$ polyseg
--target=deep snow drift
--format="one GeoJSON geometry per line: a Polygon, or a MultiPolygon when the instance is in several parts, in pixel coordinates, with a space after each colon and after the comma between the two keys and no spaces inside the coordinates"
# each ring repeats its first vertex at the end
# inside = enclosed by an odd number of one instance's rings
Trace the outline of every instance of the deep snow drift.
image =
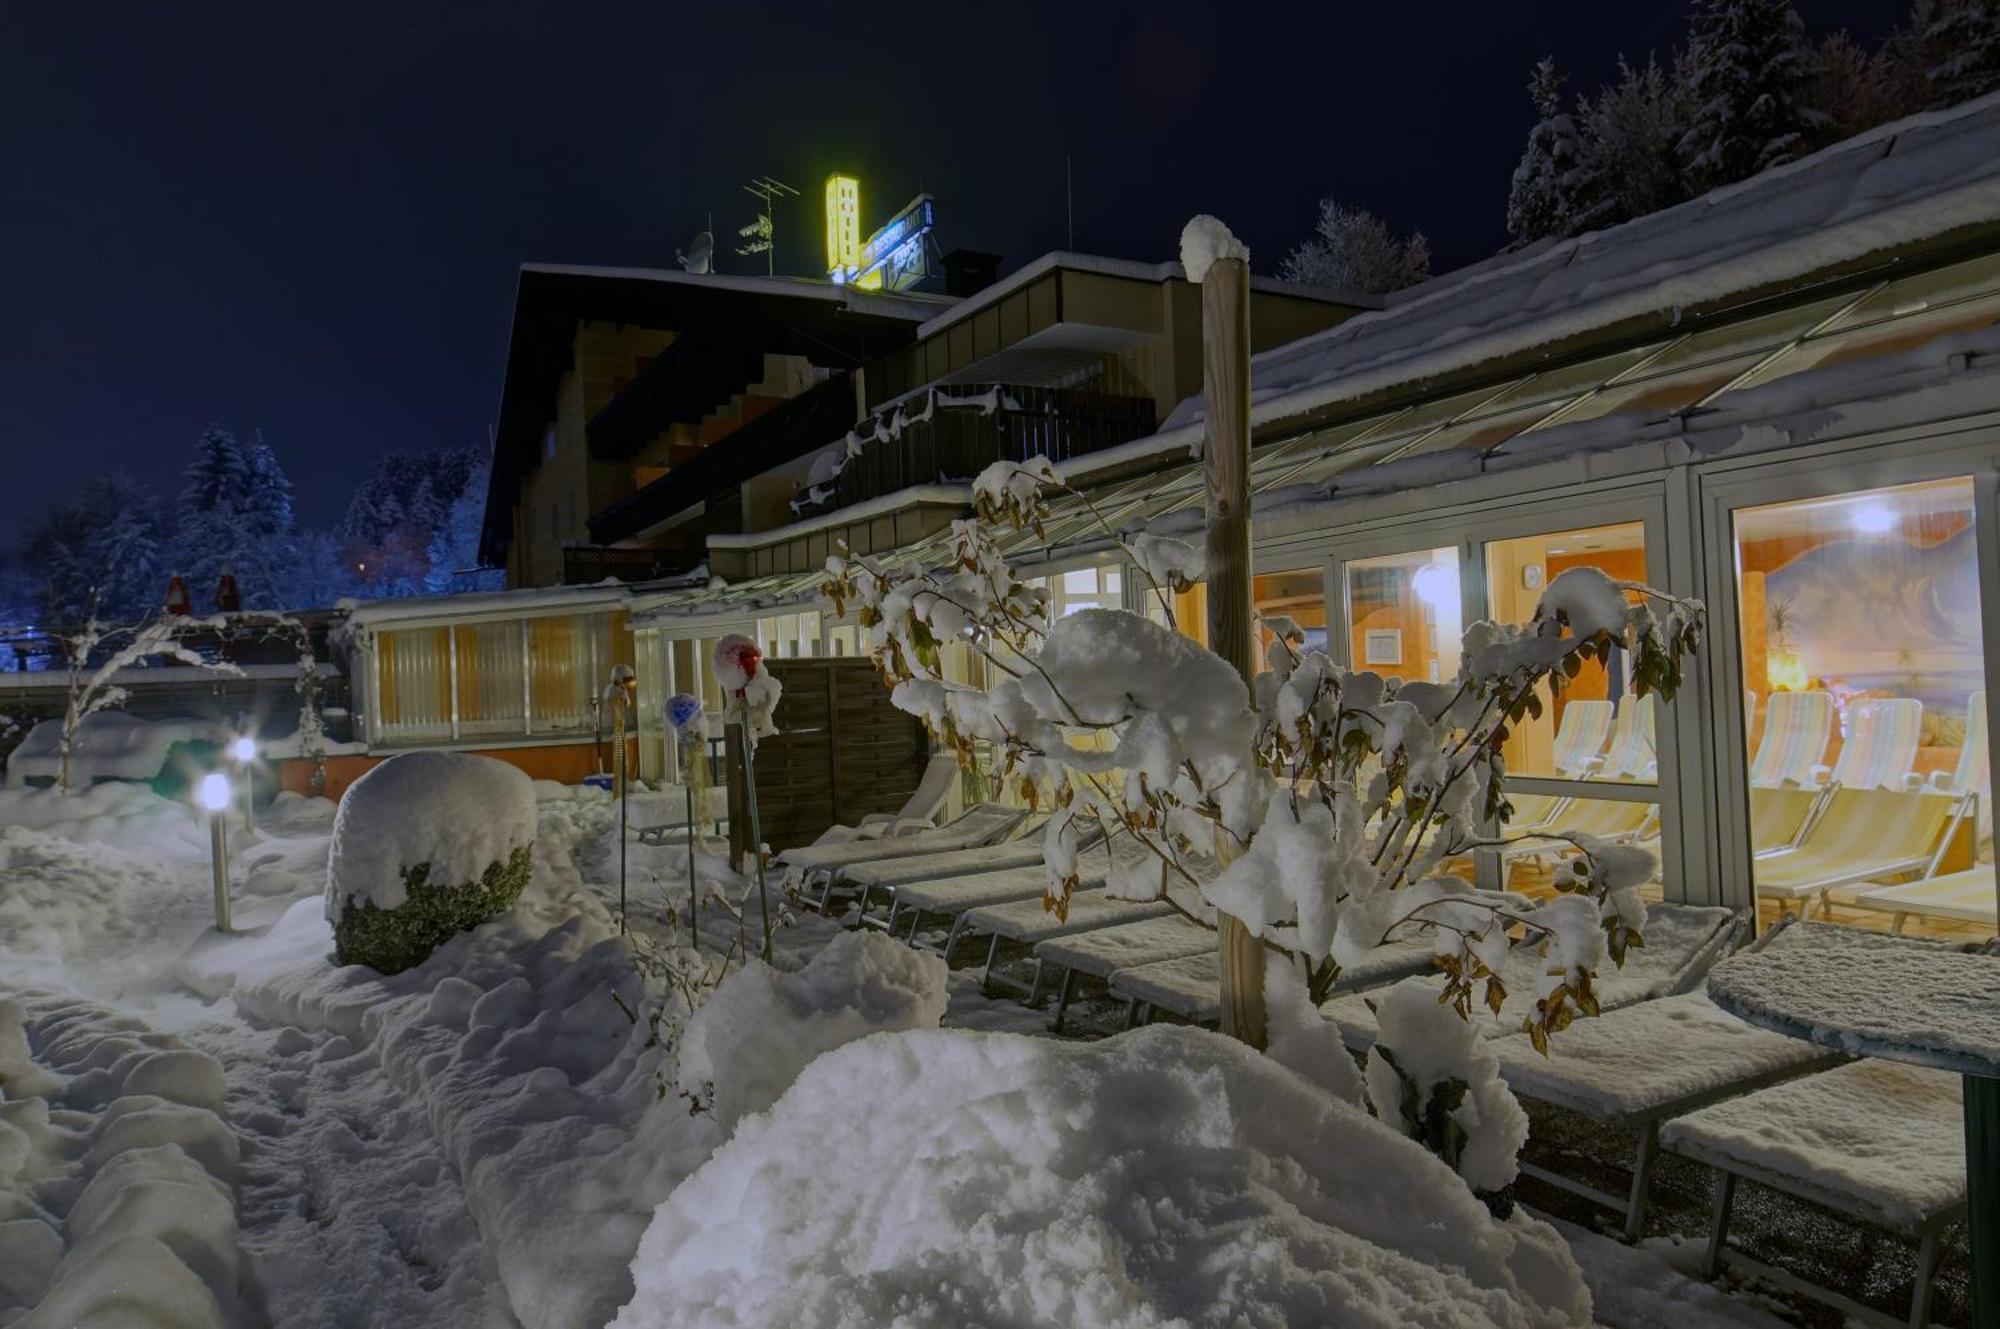
{"type": "Polygon", "coordinates": [[[1589,1323],[1589,1296],[1564,1243],[1551,1228],[1522,1217],[1498,1223],[1448,1168],[1413,1142],[1245,1046],[1204,1031],[1156,1026],[1085,1046],[1003,1034],[927,1031],[861,1039],[814,1061],[770,1113],[746,1118],[731,1141],[663,1203],[634,1261],[637,1295],[613,1324],[622,1329],[790,1324],[835,1327],[1082,1324],[1105,1329],[1176,1326],[1571,1326],[1589,1323]]]}

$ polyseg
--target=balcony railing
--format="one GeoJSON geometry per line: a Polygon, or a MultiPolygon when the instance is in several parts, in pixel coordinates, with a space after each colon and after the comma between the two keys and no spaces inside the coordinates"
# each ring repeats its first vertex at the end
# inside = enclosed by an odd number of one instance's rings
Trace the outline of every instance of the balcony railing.
{"type": "Polygon", "coordinates": [[[583,546],[564,548],[563,553],[563,584],[568,585],[593,585],[610,578],[625,582],[637,582],[657,579],[682,573],[699,560],[698,552],[691,557],[682,549],[647,549],[583,546]]]}
{"type": "Polygon", "coordinates": [[[856,428],[860,446],[834,479],[804,488],[794,506],[801,518],[827,512],[916,485],[967,481],[997,460],[1023,461],[1042,454],[1057,462],[1105,449],[1151,434],[1157,427],[1154,399],[1090,391],[1006,385],[965,385],[934,389],[856,428]]]}

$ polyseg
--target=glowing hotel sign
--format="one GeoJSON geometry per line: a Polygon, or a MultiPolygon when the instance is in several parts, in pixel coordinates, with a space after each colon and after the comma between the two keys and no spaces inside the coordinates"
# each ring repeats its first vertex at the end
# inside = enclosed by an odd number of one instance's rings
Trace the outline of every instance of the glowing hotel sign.
{"type": "Polygon", "coordinates": [[[927,249],[935,223],[934,198],[922,193],[864,241],[860,237],[859,181],[839,174],[828,176],[825,188],[828,275],[831,281],[864,289],[905,289],[928,274],[927,249]]]}

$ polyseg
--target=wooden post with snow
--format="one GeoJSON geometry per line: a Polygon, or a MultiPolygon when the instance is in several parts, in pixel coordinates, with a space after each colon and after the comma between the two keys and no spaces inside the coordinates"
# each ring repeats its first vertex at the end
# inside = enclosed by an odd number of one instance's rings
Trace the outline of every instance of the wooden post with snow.
{"type": "MultiPolygon", "coordinates": [[[[1247,684],[1256,671],[1250,551],[1250,315],[1248,251],[1215,217],[1197,216],[1182,232],[1182,260],[1189,279],[1201,285],[1204,370],[1207,624],[1210,648],[1233,666],[1247,684]]],[[[1225,913],[1218,914],[1221,985],[1221,1029],[1261,1050],[1267,1038],[1263,944],[1237,919],[1225,913]]],[[[1218,855],[1225,864],[1236,856],[1239,847],[1218,831],[1218,855]]]]}

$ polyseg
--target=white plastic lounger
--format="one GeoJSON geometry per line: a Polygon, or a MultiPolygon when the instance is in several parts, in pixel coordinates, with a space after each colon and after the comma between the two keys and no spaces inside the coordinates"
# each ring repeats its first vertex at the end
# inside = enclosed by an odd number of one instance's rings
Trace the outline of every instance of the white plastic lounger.
{"type": "Polygon", "coordinates": [[[1657,730],[1657,710],[1653,698],[1628,695],[1618,701],[1609,745],[1602,756],[1586,763],[1585,772],[1592,779],[1650,781],[1657,778],[1656,734],[1657,730]]]}
{"type": "Polygon", "coordinates": [[[1905,884],[1864,891],[1852,900],[1853,905],[1893,913],[1892,931],[1901,933],[1909,916],[1984,924],[1989,930],[2000,926],[2000,899],[1994,864],[1985,865],[1905,884]]]}
{"type": "MultiPolygon", "coordinates": [[[[1039,857],[1033,864],[1008,870],[932,879],[896,887],[888,927],[893,933],[899,925],[899,914],[907,909],[910,915],[908,939],[912,945],[921,945],[916,938],[925,918],[942,915],[953,920],[939,951],[948,961],[966,923],[967,912],[985,906],[1040,898],[1047,893],[1047,869],[1039,857]]],[[[1076,863],[1078,892],[1103,887],[1114,864],[1125,866],[1152,857],[1152,852],[1127,835],[1114,836],[1109,847],[1094,839],[1079,850],[1076,863]]]]}
{"type": "Polygon", "coordinates": [[[856,922],[869,922],[868,913],[872,897],[879,892],[895,898],[902,887],[916,882],[1039,865],[1044,853],[1041,829],[1048,818],[1044,815],[1022,820],[999,841],[969,848],[858,863],[830,871],[832,883],[855,888],[859,912],[856,922]]]}
{"type": "Polygon", "coordinates": [[[1513,861],[1521,858],[1562,857],[1574,852],[1575,846],[1561,835],[1586,834],[1614,843],[1626,843],[1646,838],[1658,822],[1656,805],[1639,801],[1576,798],[1565,801],[1547,824],[1515,830],[1510,833],[1524,837],[1506,844],[1479,848],[1478,853],[1495,856],[1504,874],[1513,861]]]}
{"type": "Polygon", "coordinates": [[[1666,1123],[1659,1137],[1664,1148],[1712,1167],[1718,1175],[1704,1273],[1712,1279],[1725,1262],[1825,1303],[1870,1325],[1928,1324],[1931,1279],[1937,1263],[1942,1230],[1966,1212],[1967,1184],[1960,1076],[1945,1071],[1865,1059],[1709,1106],[1666,1123]],[[1904,1323],[1727,1247],[1727,1233],[1736,1186],[1742,1178],[1916,1239],[1920,1246],[1909,1318],[1904,1323]]]}
{"type": "Polygon", "coordinates": [[[1186,957],[1217,949],[1216,933],[1174,913],[1158,917],[1045,940],[1034,946],[1034,956],[1045,971],[1059,968],[1062,972],[1050,1028],[1059,1033],[1078,975],[1107,978],[1115,971],[1139,965],[1186,957]]]}
{"type": "MultiPolygon", "coordinates": [[[[975,909],[964,915],[964,934],[991,937],[982,980],[985,989],[994,985],[993,969],[1002,940],[1033,947],[1046,940],[1173,914],[1172,907],[1163,901],[1136,902],[1111,896],[1102,889],[1074,892],[1065,918],[1059,918],[1039,897],[975,909]]],[[[1002,984],[1026,994],[1031,1005],[1039,999],[1044,969],[1038,958],[1031,985],[1002,984]]]]}
{"type": "Polygon", "coordinates": [[[1785,904],[1821,899],[1824,910],[1831,907],[1826,894],[1834,888],[1935,872],[1957,826],[1970,809],[1973,797],[1953,794],[1842,787],[1835,791],[1795,849],[1756,858],[1753,869],[1757,893],[1785,904]]]}
{"type": "Polygon", "coordinates": [[[860,839],[900,836],[934,828],[934,820],[948,799],[959,772],[958,759],[954,753],[941,751],[932,755],[914,792],[897,813],[879,813],[864,817],[854,826],[834,825],[814,840],[814,846],[838,844],[860,839]]]}
{"type": "MultiPolygon", "coordinates": [[[[1603,1012],[1691,990],[1744,933],[1749,919],[1724,907],[1654,904],[1643,931],[1644,945],[1628,951],[1623,967],[1606,964],[1596,975],[1595,992],[1603,1012]]],[[[1543,962],[1535,947],[1518,947],[1510,954],[1501,974],[1507,994],[1499,1014],[1488,1017],[1476,1001],[1472,1026],[1483,1037],[1496,1039],[1518,1033],[1534,1007],[1536,982],[1543,962]]],[[[1342,1040],[1357,1053],[1373,1046],[1378,1030],[1375,1014],[1362,994],[1336,996],[1321,1005],[1320,1011],[1339,1026],[1342,1040]]]]}
{"type": "Polygon", "coordinates": [[[820,876],[825,884],[817,906],[823,912],[832,887],[832,876],[844,867],[877,860],[972,848],[1002,839],[1028,816],[1028,809],[987,803],[975,806],[942,827],[909,835],[852,841],[839,844],[793,848],[779,853],[777,862],[804,882],[820,876]]]}
{"type": "MultiPolygon", "coordinates": [[[[1153,1011],[1162,1010],[1196,1023],[1212,1023],[1220,1017],[1220,953],[1213,947],[1194,955],[1120,969],[1109,975],[1111,993],[1128,1000],[1127,1027],[1150,1020],[1153,1011]]],[[[1360,991],[1432,970],[1434,944],[1428,938],[1392,943],[1377,948],[1361,961],[1340,971],[1333,986],[1333,993],[1360,991]]]]}
{"type": "Polygon", "coordinates": [[[1700,992],[1658,998],[1577,1021],[1550,1041],[1547,1057],[1522,1033],[1493,1042],[1503,1078],[1516,1095],[1572,1111],[1609,1126],[1638,1132],[1638,1142],[1628,1194],[1620,1198],[1523,1160],[1521,1169],[1525,1174],[1622,1213],[1625,1239],[1636,1240],[1642,1231],[1661,1122],[1721,1100],[1840,1062],[1840,1055],[1802,1040],[1754,1028],[1722,1010],[1700,992]]]}
{"type": "Polygon", "coordinates": [[[1602,699],[1565,699],[1562,717],[1553,745],[1553,766],[1560,774],[1569,778],[1581,778],[1600,757],[1613,726],[1615,710],[1613,703],[1602,699]]]}
{"type": "Polygon", "coordinates": [[[1753,787],[1774,788],[1786,785],[1805,786],[1816,784],[1814,770],[1821,767],[1833,726],[1835,710],[1833,695],[1824,691],[1773,692],[1767,700],[1765,727],[1748,775],[1753,787]]]}
{"type": "Polygon", "coordinates": [[[1842,749],[1831,769],[1821,764],[1811,772],[1814,784],[1833,784],[1849,790],[1903,789],[1912,768],[1921,736],[1922,702],[1912,698],[1866,698],[1850,702],[1842,749]]]}

